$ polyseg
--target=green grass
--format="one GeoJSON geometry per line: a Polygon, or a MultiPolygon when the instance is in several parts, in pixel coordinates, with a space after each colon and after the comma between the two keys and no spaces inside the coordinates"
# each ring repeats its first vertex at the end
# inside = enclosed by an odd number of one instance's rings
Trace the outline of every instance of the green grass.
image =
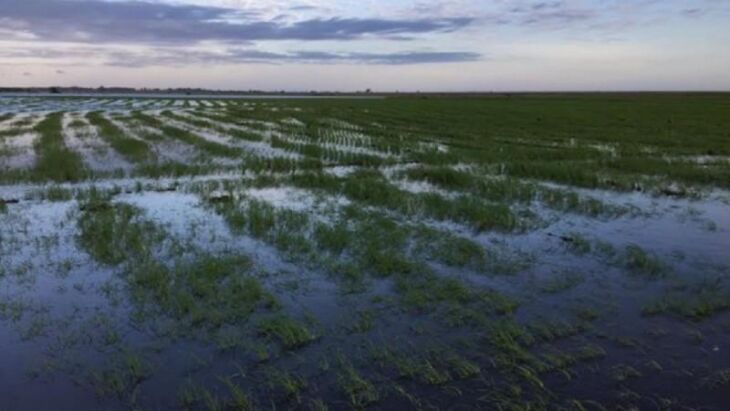
{"type": "Polygon", "coordinates": [[[78,222],[79,232],[78,239],[79,245],[98,261],[110,265],[116,265],[130,259],[147,257],[151,252],[152,247],[161,234],[153,224],[142,219],[140,211],[135,207],[122,203],[114,204],[99,195],[94,194],[81,205],[82,214],[78,222]]]}
{"type": "MultiPolygon", "coordinates": [[[[560,236],[561,240],[566,244],[571,251],[579,255],[588,254],[592,249],[591,242],[587,239],[581,234],[576,232],[572,232],[565,235],[560,236]]],[[[637,261],[636,260],[635,264],[643,264],[637,261]]]]}
{"type": "Polygon", "coordinates": [[[347,327],[348,331],[352,333],[364,333],[370,331],[374,327],[376,319],[377,313],[372,310],[367,309],[358,311],[354,317],[354,320],[347,327]]]}
{"type": "Polygon", "coordinates": [[[479,269],[483,269],[488,258],[488,254],[484,247],[472,240],[467,238],[458,236],[447,232],[436,230],[424,226],[419,228],[415,236],[415,249],[423,255],[447,265],[455,267],[469,267],[479,269]]]}
{"type": "Polygon", "coordinates": [[[338,375],[338,384],[342,392],[353,409],[363,409],[377,403],[380,399],[380,395],[376,387],[370,381],[365,378],[350,364],[343,364],[341,372],[338,375]]]}
{"type": "Polygon", "coordinates": [[[86,127],[87,123],[80,119],[73,119],[68,125],[69,128],[82,128],[86,127]]]}
{"type": "Polygon", "coordinates": [[[240,411],[252,411],[257,410],[249,396],[242,388],[231,381],[231,380],[227,378],[222,380],[229,392],[230,396],[230,400],[226,402],[227,407],[240,411]]]}
{"type": "Polygon", "coordinates": [[[134,171],[134,176],[142,176],[154,178],[167,177],[178,177],[202,175],[211,174],[216,171],[225,171],[225,169],[206,164],[186,164],[178,162],[166,161],[165,162],[143,163],[138,165],[134,171]]]}
{"type": "Polygon", "coordinates": [[[377,347],[371,350],[373,357],[378,366],[387,370],[394,369],[400,379],[409,379],[430,386],[442,386],[455,381],[473,378],[481,375],[481,366],[467,359],[455,352],[440,350],[433,350],[423,355],[398,352],[394,348],[382,347],[377,347]]]}
{"type": "Polygon", "coordinates": [[[286,398],[295,400],[297,404],[301,403],[301,394],[307,387],[307,381],[302,376],[275,369],[267,370],[266,376],[269,388],[275,392],[278,391],[282,392],[286,398]]]}
{"type": "Polygon", "coordinates": [[[445,166],[429,167],[420,166],[408,169],[401,174],[407,179],[419,181],[426,181],[442,189],[470,194],[491,202],[529,203],[536,200],[546,206],[557,210],[593,216],[624,214],[626,210],[618,206],[613,206],[592,198],[587,198],[569,190],[545,187],[541,185],[516,178],[503,177],[498,178],[491,174],[485,178],[479,175],[483,170],[461,171],[445,166]]]}
{"type": "MultiPolygon", "coordinates": [[[[646,176],[683,183],[728,187],[730,168],[726,165],[705,166],[687,161],[670,163],[661,159],[662,155],[729,155],[730,147],[725,132],[730,112],[726,94],[620,94],[543,94],[497,95],[475,98],[396,98],[377,101],[353,101],[343,105],[334,101],[319,101],[306,104],[309,114],[297,116],[306,122],[325,111],[332,117],[346,119],[377,138],[405,136],[407,141],[422,139],[441,141],[449,148],[449,153],[436,154],[418,151],[412,155],[415,160],[441,166],[458,162],[486,165],[504,175],[552,181],[575,186],[625,191],[633,189],[637,183],[646,186],[646,176]],[[607,143],[615,147],[616,156],[592,147],[607,143]],[[373,118],[384,127],[372,127],[373,118]]],[[[440,174],[436,172],[427,176],[432,182],[452,187],[463,185],[466,179],[456,173],[447,172],[440,174]]]]}
{"type": "Polygon", "coordinates": [[[74,190],[55,185],[44,190],[40,193],[40,197],[46,200],[53,202],[63,202],[71,200],[74,196],[74,190]]]}
{"type": "Polygon", "coordinates": [[[154,155],[149,146],[145,141],[139,140],[126,135],[123,131],[99,112],[91,112],[86,115],[86,118],[92,126],[96,127],[101,138],[108,142],[111,147],[119,153],[127,160],[131,162],[144,162],[154,159],[154,155]]]}
{"type": "Polygon", "coordinates": [[[343,195],[350,200],[366,206],[382,207],[409,217],[427,217],[442,221],[447,220],[465,224],[477,231],[493,230],[500,231],[514,231],[521,228],[521,223],[518,218],[506,204],[487,203],[473,196],[463,195],[453,199],[433,193],[411,193],[400,189],[388,182],[380,172],[368,170],[360,170],[341,179],[324,176],[317,176],[310,174],[292,177],[291,182],[296,186],[304,188],[312,188],[330,193],[343,195]]]}
{"type": "Polygon", "coordinates": [[[111,365],[101,372],[92,372],[90,376],[91,382],[96,388],[97,392],[101,395],[113,395],[130,400],[134,398],[134,391],[140,383],[151,375],[152,371],[152,366],[136,352],[127,352],[122,354],[117,355],[111,365]]]}
{"type": "Polygon", "coordinates": [[[412,168],[405,171],[405,176],[410,179],[426,181],[434,185],[445,189],[456,190],[463,190],[473,188],[477,183],[477,179],[472,174],[462,171],[455,170],[451,167],[443,167],[428,168],[424,167],[412,168]]]}
{"type": "Polygon", "coordinates": [[[259,280],[250,274],[251,260],[247,256],[238,254],[224,254],[215,256],[200,254],[191,259],[173,260],[174,264],[166,263],[157,256],[166,238],[166,233],[143,215],[139,209],[124,203],[111,203],[99,195],[93,193],[81,206],[82,214],[78,222],[79,233],[78,238],[79,245],[98,261],[110,265],[124,265],[126,273],[125,278],[131,292],[132,300],[144,307],[156,307],[154,311],[161,312],[193,327],[214,329],[246,319],[256,310],[268,311],[278,309],[279,305],[275,297],[263,288],[259,280]]]}
{"type": "Polygon", "coordinates": [[[337,255],[341,254],[348,246],[352,240],[352,234],[344,223],[340,223],[332,226],[322,223],[316,225],[314,233],[314,238],[320,248],[327,250],[337,255]]]}
{"type": "Polygon", "coordinates": [[[49,180],[59,182],[78,181],[86,177],[86,172],[80,155],[66,147],[62,131],[62,121],[63,113],[51,113],[35,127],[34,131],[40,135],[34,146],[37,157],[36,163],[32,172],[33,179],[40,180],[49,180]]]}
{"type": "Polygon", "coordinates": [[[719,284],[711,284],[707,285],[693,286],[688,287],[684,290],[671,290],[667,292],[659,298],[646,304],[643,308],[643,314],[648,315],[652,315],[669,314],[695,321],[700,321],[708,319],[723,312],[730,310],[730,293],[719,284]]]}
{"type": "MultiPolygon", "coordinates": [[[[166,110],[162,115],[169,118],[203,129],[207,129],[222,135],[226,135],[246,141],[257,142],[263,141],[263,136],[254,132],[245,131],[241,129],[226,127],[208,120],[204,119],[204,115],[198,112],[192,112],[190,116],[182,116],[166,110]]],[[[217,116],[213,115],[209,117],[213,121],[217,116]]]]}
{"type": "Polygon", "coordinates": [[[257,324],[258,331],[267,336],[272,337],[279,341],[285,349],[290,350],[298,348],[310,343],[316,339],[315,335],[304,325],[300,322],[292,318],[279,315],[280,316],[269,317],[260,319],[257,324]]]}
{"type": "Polygon", "coordinates": [[[543,281],[539,285],[539,289],[544,293],[551,294],[555,294],[572,289],[576,287],[585,281],[585,275],[579,273],[569,272],[559,273],[543,281]]]}
{"type": "Polygon", "coordinates": [[[0,138],[5,138],[19,136],[23,134],[35,132],[35,129],[27,128],[14,127],[14,128],[4,130],[0,130],[0,138]]]}
{"type": "Polygon", "coordinates": [[[640,247],[632,243],[631,245],[627,246],[625,252],[626,266],[630,271],[632,273],[646,278],[653,279],[664,277],[667,273],[667,266],[655,256],[647,252],[640,247]]]}
{"type": "Polygon", "coordinates": [[[246,320],[254,311],[269,311],[279,308],[278,301],[262,285],[258,279],[249,274],[251,263],[248,257],[236,254],[214,256],[200,255],[191,261],[183,261],[170,268],[155,261],[141,264],[132,271],[128,279],[134,293],[134,298],[142,302],[149,301],[153,302],[169,315],[176,319],[188,321],[193,327],[214,329],[246,320]]]}
{"type": "MultiPolygon", "coordinates": [[[[163,123],[156,119],[150,120],[148,115],[140,115],[138,118],[151,124],[159,124],[158,128],[167,138],[179,140],[196,147],[201,150],[212,155],[217,156],[235,158],[241,158],[243,154],[243,150],[239,148],[207,140],[193,132],[163,123]]],[[[167,111],[162,113],[163,116],[169,117],[173,114],[167,111]]]]}
{"type": "MultiPolygon", "coordinates": [[[[189,122],[200,127],[209,128],[226,132],[224,133],[240,139],[256,142],[262,141],[264,137],[254,131],[246,131],[239,129],[226,128],[217,125],[210,121],[203,120],[201,119],[209,119],[225,125],[236,125],[236,118],[214,114],[208,112],[192,111],[192,116],[200,118],[201,120],[193,121],[188,118],[189,122]]],[[[237,124],[241,126],[246,124],[237,124]]]]}

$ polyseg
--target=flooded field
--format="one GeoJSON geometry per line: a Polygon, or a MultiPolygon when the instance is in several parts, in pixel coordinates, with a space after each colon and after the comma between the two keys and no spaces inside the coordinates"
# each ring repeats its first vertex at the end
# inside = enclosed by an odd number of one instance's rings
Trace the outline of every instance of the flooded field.
{"type": "Polygon", "coordinates": [[[228,100],[198,98],[0,97],[0,383],[1,409],[168,409],[413,409],[580,410],[629,409],[725,410],[730,402],[730,95],[613,95],[608,94],[441,98],[228,100]]]}

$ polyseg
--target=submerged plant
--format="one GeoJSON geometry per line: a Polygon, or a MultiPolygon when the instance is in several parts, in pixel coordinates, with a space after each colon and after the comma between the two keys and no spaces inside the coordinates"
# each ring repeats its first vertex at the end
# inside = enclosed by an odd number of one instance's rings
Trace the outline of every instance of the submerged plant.
{"type": "Polygon", "coordinates": [[[115,265],[130,259],[145,259],[151,251],[151,246],[157,241],[161,240],[162,233],[151,223],[143,220],[140,211],[134,207],[127,204],[119,203],[114,204],[104,199],[93,196],[81,205],[82,213],[78,223],[80,233],[78,239],[80,245],[99,261],[106,264],[115,265]]]}
{"type": "Polygon", "coordinates": [[[573,272],[567,272],[563,273],[558,273],[540,283],[539,287],[542,292],[550,294],[554,294],[571,289],[576,287],[585,281],[585,275],[573,272]]]}
{"type": "Polygon", "coordinates": [[[666,273],[667,268],[658,258],[646,252],[639,246],[633,244],[626,247],[626,265],[632,272],[643,276],[650,279],[655,279],[663,277],[666,273]]]}
{"type": "Polygon", "coordinates": [[[259,320],[257,326],[262,334],[274,337],[279,340],[284,348],[289,350],[297,348],[307,344],[317,339],[308,328],[297,320],[284,316],[280,316],[269,317],[259,320]]]}
{"type": "Polygon", "coordinates": [[[338,382],[342,391],[346,396],[351,406],[356,409],[362,409],[376,403],[380,400],[380,395],[376,387],[369,381],[362,376],[358,372],[351,364],[343,364],[342,370],[338,375],[338,382]]]}

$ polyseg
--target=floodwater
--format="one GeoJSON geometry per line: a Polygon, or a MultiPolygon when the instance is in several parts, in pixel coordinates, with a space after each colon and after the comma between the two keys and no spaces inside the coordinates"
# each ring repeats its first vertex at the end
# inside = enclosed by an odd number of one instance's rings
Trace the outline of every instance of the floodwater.
{"type": "MultiPolygon", "coordinates": [[[[140,404],[152,408],[176,402],[176,384],[191,375],[188,367],[194,367],[195,355],[205,355],[210,369],[225,369],[231,362],[230,353],[220,353],[199,342],[173,339],[153,342],[150,335],[135,328],[128,317],[131,309],[121,290],[110,298],[102,289],[120,273],[96,263],[76,246],[74,218],[78,218],[78,204],[75,200],[60,202],[26,200],[8,206],[8,212],[0,217],[4,274],[0,279],[3,293],[2,327],[0,333],[3,356],[1,394],[12,409],[42,407],[50,397],[59,409],[110,407],[125,408],[125,403],[99,395],[83,383],[87,369],[102,365],[111,353],[133,348],[154,364],[155,374],[139,384],[140,404]],[[122,347],[107,348],[94,336],[99,327],[110,327],[123,337],[122,347]],[[92,333],[89,342],[78,338],[84,333],[92,333]]],[[[678,281],[701,282],[703,278],[726,278],[730,261],[725,249],[730,242],[730,219],[721,196],[702,201],[654,199],[632,196],[616,196],[612,200],[642,209],[642,215],[629,215],[607,221],[562,215],[542,229],[521,235],[482,234],[471,237],[483,246],[514,254],[525,253],[538,263],[513,277],[489,276],[468,270],[451,270],[452,275],[469,278],[476,283],[515,293],[526,299],[520,313],[525,319],[553,321],[575,304],[601,306],[602,318],[594,323],[595,333],[610,341],[614,339],[641,347],[638,353],[628,348],[612,351],[601,362],[644,366],[650,360],[662,364],[662,378],[673,390],[661,390],[667,395],[688,392],[683,386],[688,378],[684,373],[729,367],[730,338],[725,331],[729,324],[721,318],[706,323],[676,322],[663,318],[640,316],[641,304],[663,294],[672,282],[651,283],[624,275],[623,268],[594,255],[576,255],[566,250],[566,244],[552,233],[576,233],[617,246],[634,244],[670,263],[678,281]],[[530,295],[530,284],[544,281],[556,272],[577,270],[584,274],[583,283],[565,296],[530,295]],[[661,337],[646,336],[654,329],[664,329],[661,337]]],[[[389,290],[388,280],[379,280],[363,295],[343,296],[325,274],[290,261],[264,242],[232,232],[222,218],[205,206],[202,195],[186,191],[184,182],[173,192],[141,192],[116,195],[113,201],[135,205],[187,248],[217,253],[233,250],[252,256],[256,268],[268,272],[267,281],[291,312],[307,312],[317,317],[324,331],[322,338],[298,355],[305,373],[316,367],[307,357],[334,350],[350,337],[341,331],[348,312],[372,295],[389,290]],[[290,281],[297,283],[295,291],[282,285],[290,281]]],[[[304,190],[285,188],[256,188],[240,193],[246,197],[269,202],[276,207],[300,210],[314,209],[315,200],[304,190]]],[[[572,395],[582,391],[594,398],[597,393],[584,383],[601,385],[603,380],[586,372],[579,385],[562,380],[559,385],[572,395]]],[[[384,320],[382,338],[396,338],[391,333],[419,318],[394,312],[384,320]]],[[[636,385],[653,391],[662,388],[643,380],[636,385]]],[[[450,226],[453,232],[469,233],[465,228],[450,226]]],[[[707,393],[720,401],[728,400],[724,395],[707,393]]],[[[329,207],[342,207],[348,204],[339,202],[329,207]]]]}
{"type": "MultiPolygon", "coordinates": [[[[123,169],[127,174],[71,183],[7,182],[0,184],[0,200],[7,203],[0,220],[0,409],[221,409],[243,407],[230,384],[236,385],[256,409],[377,409],[494,409],[534,402],[533,408],[604,409],[725,409],[730,402],[730,222],[730,192],[706,189],[694,199],[574,188],[539,182],[540,187],[570,190],[582,197],[601,201],[621,212],[594,215],[551,207],[538,200],[510,204],[510,210],[532,223],[521,231],[477,231],[467,223],[397,212],[320,190],[295,187],[286,183],[293,173],[236,169],[192,176],[151,178],[129,174],[134,165],[120,159],[88,123],[73,129],[70,124],[87,110],[140,107],[140,101],[82,99],[68,104],[27,97],[14,97],[0,103],[10,111],[31,103],[38,112],[66,110],[63,141],[97,171],[123,169]],[[98,212],[86,207],[84,197],[94,190],[108,194],[111,205],[130,205],[165,234],[158,239],[151,230],[148,257],[170,269],[169,287],[186,279],[172,275],[205,257],[247,256],[250,267],[225,268],[257,284],[279,302],[273,307],[260,302],[243,315],[232,302],[206,297],[210,283],[197,283],[203,323],[170,314],[166,301],[151,298],[135,282],[139,260],[112,265],[98,261],[81,239],[81,220],[98,212]],[[385,275],[368,274],[354,290],[333,274],[357,258],[368,235],[378,228],[375,243],[395,249],[401,242],[393,226],[407,231],[404,250],[423,264],[408,279],[417,282],[431,274],[465,284],[466,291],[489,290],[517,301],[514,311],[488,313],[483,302],[461,297],[423,305],[410,305],[398,272],[385,275]],[[306,341],[287,347],[282,338],[261,331],[261,322],[274,316],[293,319],[308,331],[306,341]],[[443,240],[467,240],[485,253],[487,263],[454,264],[440,257],[443,240]],[[358,229],[340,255],[318,248],[317,227],[345,227],[358,229]],[[255,225],[278,213],[288,218],[285,228],[268,235],[256,234],[255,225]],[[419,243],[418,233],[431,232],[437,248],[419,243]],[[233,320],[215,321],[219,308],[221,316],[232,315],[233,320]],[[472,366],[450,362],[456,356],[472,366]],[[529,329],[534,341],[518,331],[529,329]],[[69,194],[52,196],[53,189],[69,194]]],[[[398,172],[414,166],[393,155],[395,163],[379,168],[386,180],[405,192],[455,198],[457,193],[426,183],[398,178],[398,172]]],[[[33,167],[33,133],[7,138],[6,146],[17,150],[0,152],[5,168],[33,167]]],[[[209,109],[206,96],[187,109],[154,100],[140,110],[209,109]]],[[[330,163],[323,173],[345,179],[360,167],[330,163]]],[[[188,128],[211,142],[246,147],[214,132],[188,128]]],[[[251,150],[251,154],[291,158],[291,152],[251,150]]],[[[341,124],[337,131],[357,140],[362,132],[341,124]]],[[[459,289],[427,288],[426,299],[459,289]]],[[[236,285],[214,289],[223,295],[236,285]]],[[[177,157],[195,162],[192,152],[177,157]]]]}

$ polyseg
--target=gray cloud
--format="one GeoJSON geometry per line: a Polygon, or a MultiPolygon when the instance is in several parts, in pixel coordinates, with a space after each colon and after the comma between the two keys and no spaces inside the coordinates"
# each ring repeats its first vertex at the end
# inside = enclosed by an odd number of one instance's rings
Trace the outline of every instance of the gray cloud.
{"type": "Polygon", "coordinates": [[[562,1],[553,1],[549,2],[538,2],[533,4],[528,7],[518,7],[511,10],[512,17],[524,25],[533,25],[537,24],[547,26],[553,25],[560,26],[568,25],[577,22],[582,22],[592,20],[598,17],[596,10],[575,7],[568,5],[562,1]]]}
{"type": "Polygon", "coordinates": [[[11,59],[54,60],[62,57],[66,59],[77,59],[86,63],[94,62],[109,66],[136,68],[152,66],[177,66],[249,63],[262,64],[311,63],[338,64],[348,63],[394,65],[463,62],[477,61],[483,57],[479,54],[461,51],[456,52],[430,51],[410,51],[391,53],[337,52],[309,51],[272,52],[248,48],[233,47],[221,52],[215,52],[179,47],[154,47],[136,51],[113,47],[80,47],[57,49],[48,49],[35,47],[23,48],[8,48],[0,49],[0,58],[11,59]]]}
{"type": "Polygon", "coordinates": [[[68,49],[69,48],[57,48],[53,49],[34,47],[23,48],[13,47],[4,47],[0,49],[0,57],[10,59],[47,59],[70,58],[82,58],[86,59],[94,57],[105,52],[104,48],[89,47],[68,49]]]}
{"type": "Polygon", "coordinates": [[[175,49],[158,49],[151,52],[137,53],[122,51],[110,53],[105,64],[111,66],[131,67],[164,66],[180,66],[193,64],[200,65],[246,63],[271,64],[294,63],[313,63],[336,64],[350,63],[365,64],[398,65],[434,63],[442,63],[476,61],[481,58],[480,54],[465,52],[416,52],[384,53],[338,53],[315,51],[296,51],[284,53],[278,53],[248,49],[231,49],[223,53],[216,53],[200,51],[186,51],[175,49]]]}
{"type": "Polygon", "coordinates": [[[425,19],[334,18],[324,19],[313,19],[289,23],[276,20],[271,21],[261,20],[256,13],[227,8],[187,5],[178,5],[137,1],[49,0],[1,0],[0,5],[0,28],[10,28],[31,33],[37,40],[91,43],[118,43],[137,44],[172,43],[187,44],[210,40],[237,43],[261,40],[352,40],[367,36],[408,36],[426,33],[456,31],[468,25],[474,20],[466,17],[425,19]]]}
{"type": "Polygon", "coordinates": [[[664,22],[677,16],[692,18],[708,15],[730,15],[730,8],[725,0],[636,0],[628,2],[612,0],[600,1],[542,0],[512,0],[504,3],[505,7],[496,12],[485,15],[483,21],[497,25],[505,25],[543,30],[559,30],[568,29],[579,30],[585,33],[596,32],[613,35],[629,29],[664,22]]]}

